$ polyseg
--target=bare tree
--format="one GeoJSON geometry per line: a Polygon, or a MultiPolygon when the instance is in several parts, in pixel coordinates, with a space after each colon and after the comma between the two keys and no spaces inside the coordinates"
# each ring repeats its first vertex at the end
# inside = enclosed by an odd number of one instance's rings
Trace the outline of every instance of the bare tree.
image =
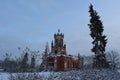
{"type": "Polygon", "coordinates": [[[13,55],[9,53],[6,53],[4,56],[5,58],[2,63],[2,69],[3,67],[4,71],[11,72],[16,72],[18,66],[16,60],[10,57],[13,55]]]}
{"type": "Polygon", "coordinates": [[[111,67],[114,69],[120,65],[120,54],[116,51],[112,50],[108,52],[107,51],[107,56],[106,54],[107,58],[110,62],[109,64],[111,64],[111,67]]]}

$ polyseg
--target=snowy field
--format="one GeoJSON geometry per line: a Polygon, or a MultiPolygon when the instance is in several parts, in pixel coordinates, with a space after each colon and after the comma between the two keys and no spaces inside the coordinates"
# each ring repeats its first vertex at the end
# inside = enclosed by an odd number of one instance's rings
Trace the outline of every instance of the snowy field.
{"type": "Polygon", "coordinates": [[[117,71],[113,70],[115,71],[111,70],[107,70],[101,69],[102,70],[97,70],[93,69],[95,70],[85,70],[77,71],[61,72],[48,72],[32,73],[11,73],[13,74],[7,73],[0,73],[0,80],[120,80],[120,70],[117,71]]]}

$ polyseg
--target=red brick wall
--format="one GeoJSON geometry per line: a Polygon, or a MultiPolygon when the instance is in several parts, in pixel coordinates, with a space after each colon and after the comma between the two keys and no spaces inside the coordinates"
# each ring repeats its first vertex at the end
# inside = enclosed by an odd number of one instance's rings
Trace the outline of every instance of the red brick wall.
{"type": "Polygon", "coordinates": [[[65,57],[63,56],[58,56],[57,59],[57,66],[56,71],[64,71],[64,65],[65,57]]]}
{"type": "Polygon", "coordinates": [[[48,67],[48,62],[49,62],[51,58],[54,59],[54,70],[57,71],[68,71],[74,69],[79,69],[80,68],[80,64],[78,59],[73,59],[72,57],[62,56],[57,56],[55,57],[47,57],[46,66],[46,70],[48,67]],[[66,68],[65,66],[66,64],[66,68]]]}

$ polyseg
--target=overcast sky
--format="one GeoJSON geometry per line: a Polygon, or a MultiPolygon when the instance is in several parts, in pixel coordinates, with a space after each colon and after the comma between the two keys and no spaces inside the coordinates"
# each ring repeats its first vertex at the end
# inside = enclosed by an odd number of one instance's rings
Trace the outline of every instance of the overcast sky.
{"type": "Polygon", "coordinates": [[[32,50],[40,50],[40,52],[42,52],[47,41],[49,44],[49,46],[54,37],[53,38],[54,33],[55,33],[60,29],[62,33],[64,33],[65,38],[64,40],[67,46],[67,50],[68,54],[75,54],[75,56],[78,52],[82,55],[89,55],[93,54],[90,50],[92,47],[91,43],[92,41],[91,37],[89,35],[90,31],[88,25],[90,17],[88,12],[90,3],[92,3],[95,9],[101,17],[102,22],[103,20],[104,30],[104,34],[107,35],[108,41],[106,49],[107,51],[112,50],[120,51],[120,4],[120,0],[0,0],[0,55],[1,53],[0,59],[4,53],[11,53],[14,55],[18,55],[18,49],[16,48],[20,47],[23,49],[27,46],[32,50]]]}

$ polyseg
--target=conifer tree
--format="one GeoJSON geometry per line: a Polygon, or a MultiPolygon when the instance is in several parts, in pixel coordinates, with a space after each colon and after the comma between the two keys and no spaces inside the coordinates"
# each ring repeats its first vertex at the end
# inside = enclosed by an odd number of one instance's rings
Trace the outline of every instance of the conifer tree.
{"type": "Polygon", "coordinates": [[[35,69],[35,59],[34,54],[31,59],[31,68],[34,69],[35,69]]]}
{"type": "Polygon", "coordinates": [[[42,61],[40,67],[40,71],[46,70],[45,69],[45,67],[46,59],[49,54],[49,47],[48,43],[46,43],[44,53],[43,51],[42,57],[42,61]]]}
{"type": "Polygon", "coordinates": [[[108,67],[108,64],[106,60],[105,53],[105,49],[107,42],[106,36],[104,35],[103,34],[103,30],[104,32],[102,21],[101,21],[99,16],[97,12],[93,9],[93,5],[91,4],[89,7],[89,11],[91,19],[90,17],[90,24],[88,24],[89,27],[91,32],[90,35],[91,36],[93,40],[92,45],[93,43],[93,48],[90,50],[95,53],[94,62],[93,63],[93,67],[102,68],[108,67]]]}
{"type": "Polygon", "coordinates": [[[28,60],[28,55],[27,51],[24,55],[23,59],[21,63],[21,71],[23,72],[27,71],[28,67],[28,62],[27,64],[28,60]]]}

